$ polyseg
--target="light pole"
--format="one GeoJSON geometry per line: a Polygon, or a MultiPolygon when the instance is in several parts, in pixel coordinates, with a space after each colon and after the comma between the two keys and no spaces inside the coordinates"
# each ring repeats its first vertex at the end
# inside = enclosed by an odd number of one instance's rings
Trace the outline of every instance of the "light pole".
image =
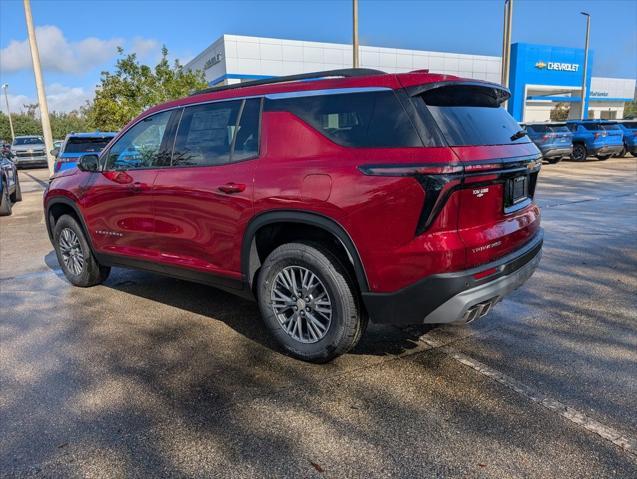
{"type": "Polygon", "coordinates": [[[50,152],[53,148],[52,136],[48,108],[41,68],[39,54],[32,17],[30,0],[24,0],[24,5],[30,49],[31,53],[39,104],[41,120],[47,158],[50,174],[53,174],[54,161],[50,152]]]}
{"type": "Polygon", "coordinates": [[[359,65],[359,51],[358,28],[358,0],[353,0],[353,67],[358,69],[359,65]]]}
{"type": "Polygon", "coordinates": [[[502,50],[501,82],[502,85],[508,88],[509,82],[510,58],[511,36],[512,15],[513,9],[513,0],[505,0],[504,5],[503,37],[502,50]]]}
{"type": "Polygon", "coordinates": [[[2,89],[4,90],[5,101],[6,103],[7,113],[9,120],[10,129],[12,138],[12,143],[15,139],[15,134],[12,121],[10,109],[9,105],[7,92],[8,88],[8,84],[6,83],[2,85],[2,89]]]}
{"type": "Polygon", "coordinates": [[[589,47],[590,25],[590,14],[586,12],[579,12],[586,17],[586,33],[585,44],[584,61],[584,65],[582,77],[581,100],[581,110],[580,119],[584,119],[587,115],[585,102],[587,87],[587,75],[588,61],[589,47]]]}

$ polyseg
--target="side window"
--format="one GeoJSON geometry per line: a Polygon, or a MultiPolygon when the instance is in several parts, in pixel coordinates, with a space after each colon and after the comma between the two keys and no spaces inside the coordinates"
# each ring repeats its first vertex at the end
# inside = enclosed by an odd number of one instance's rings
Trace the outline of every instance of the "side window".
{"type": "Polygon", "coordinates": [[[356,147],[422,147],[423,145],[408,116],[393,91],[383,91],[309,96],[305,97],[266,100],[266,109],[270,111],[287,111],[296,115],[333,141],[343,146],[356,147]]]}
{"type": "Polygon", "coordinates": [[[237,122],[242,100],[236,100],[185,107],[178,129],[172,160],[172,166],[206,166],[223,164],[229,161],[232,144],[237,126],[237,122]]]}
{"type": "Polygon", "coordinates": [[[239,125],[234,142],[234,146],[231,157],[231,161],[239,161],[258,156],[259,138],[259,122],[261,103],[261,99],[250,99],[245,101],[239,122],[239,125]]]}
{"type": "Polygon", "coordinates": [[[105,170],[153,168],[170,165],[170,149],[162,144],[172,111],[165,111],[146,118],[140,121],[129,130],[112,146],[107,154],[105,166],[105,170]]]}

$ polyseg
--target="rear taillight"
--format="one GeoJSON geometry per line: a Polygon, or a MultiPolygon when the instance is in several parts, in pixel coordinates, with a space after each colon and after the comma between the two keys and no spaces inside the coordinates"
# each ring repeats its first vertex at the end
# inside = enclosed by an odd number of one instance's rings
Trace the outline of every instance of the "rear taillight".
{"type": "Polygon", "coordinates": [[[463,171],[463,167],[455,165],[368,165],[359,167],[359,170],[366,175],[375,176],[408,176],[431,175],[442,175],[460,173],[463,171]]]}

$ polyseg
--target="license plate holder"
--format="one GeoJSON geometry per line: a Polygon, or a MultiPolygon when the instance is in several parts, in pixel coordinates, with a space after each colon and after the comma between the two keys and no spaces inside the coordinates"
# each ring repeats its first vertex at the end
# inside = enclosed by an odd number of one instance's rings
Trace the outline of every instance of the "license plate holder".
{"type": "Polygon", "coordinates": [[[522,175],[507,180],[506,186],[505,205],[505,211],[529,199],[529,175],[522,175]]]}

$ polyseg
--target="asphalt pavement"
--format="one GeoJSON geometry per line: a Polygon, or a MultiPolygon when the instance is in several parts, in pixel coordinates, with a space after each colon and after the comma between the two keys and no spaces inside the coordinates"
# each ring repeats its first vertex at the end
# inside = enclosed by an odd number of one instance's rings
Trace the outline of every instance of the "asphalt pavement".
{"type": "Polygon", "coordinates": [[[564,162],[543,167],[536,197],[543,209],[544,255],[536,275],[485,318],[466,326],[396,328],[372,326],[355,350],[327,365],[310,365],[284,356],[267,335],[254,304],[208,287],[136,271],[114,269],[106,284],[86,289],[74,288],[64,279],[46,234],[42,211],[42,192],[49,173],[45,170],[20,170],[24,201],[15,205],[13,216],[0,218],[0,477],[537,477],[637,478],[637,157],[584,163],[564,162]]]}

